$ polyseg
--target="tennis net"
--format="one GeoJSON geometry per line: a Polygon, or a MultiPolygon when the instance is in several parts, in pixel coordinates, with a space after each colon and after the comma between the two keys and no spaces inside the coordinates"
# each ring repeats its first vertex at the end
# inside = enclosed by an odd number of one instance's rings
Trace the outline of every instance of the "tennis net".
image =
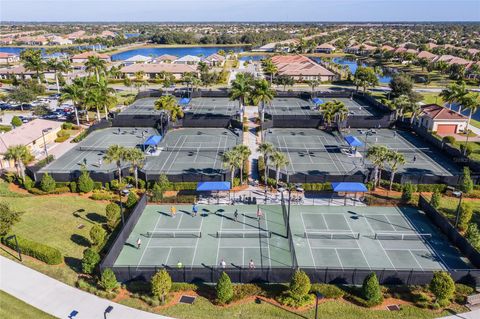
{"type": "Polygon", "coordinates": [[[426,153],[431,152],[433,151],[429,148],[390,148],[391,150],[396,151],[402,153],[426,153]]]}
{"type": "Polygon", "coordinates": [[[313,148],[307,147],[302,148],[288,147],[276,147],[275,150],[282,152],[303,152],[307,153],[320,152],[339,152],[341,151],[341,147],[337,146],[325,146],[321,147],[311,147],[313,148]]]}
{"type": "Polygon", "coordinates": [[[375,235],[375,239],[380,240],[419,240],[431,238],[432,234],[426,233],[376,233],[375,235]]]}
{"type": "Polygon", "coordinates": [[[223,153],[228,151],[232,148],[216,147],[173,147],[167,146],[162,149],[166,151],[185,152],[192,152],[196,153],[201,152],[207,152],[218,153],[223,152],[223,153]]]}
{"type": "Polygon", "coordinates": [[[329,240],[338,239],[359,239],[360,235],[360,233],[350,232],[334,232],[314,231],[308,231],[304,232],[304,238],[315,239],[331,239],[329,240]]]}
{"type": "Polygon", "coordinates": [[[152,238],[201,238],[201,231],[195,230],[164,230],[160,231],[148,231],[147,233],[147,237],[152,238]]]}
{"type": "Polygon", "coordinates": [[[107,148],[103,147],[87,146],[80,146],[79,145],[78,150],[83,151],[107,151],[107,148]]]}
{"type": "Polygon", "coordinates": [[[241,230],[243,231],[238,230],[240,231],[217,231],[216,236],[218,238],[270,238],[271,236],[271,232],[269,231],[253,230],[254,231],[241,230]]]}

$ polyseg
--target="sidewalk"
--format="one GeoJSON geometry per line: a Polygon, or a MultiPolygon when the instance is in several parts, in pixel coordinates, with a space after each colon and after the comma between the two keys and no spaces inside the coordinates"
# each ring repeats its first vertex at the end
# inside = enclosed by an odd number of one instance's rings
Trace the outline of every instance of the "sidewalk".
{"type": "Polygon", "coordinates": [[[59,318],[69,318],[69,316],[74,310],[79,313],[71,319],[102,319],[106,318],[111,319],[169,319],[167,317],[138,310],[121,305],[85,292],[62,283],[56,280],[8,259],[0,256],[0,289],[17,298],[47,313],[59,318]],[[105,315],[105,310],[108,306],[112,306],[113,310],[109,314],[105,315]]]}

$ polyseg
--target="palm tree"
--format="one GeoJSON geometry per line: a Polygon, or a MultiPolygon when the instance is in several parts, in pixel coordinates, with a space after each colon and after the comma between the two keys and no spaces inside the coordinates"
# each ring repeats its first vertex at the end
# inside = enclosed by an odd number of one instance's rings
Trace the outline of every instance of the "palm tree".
{"type": "Polygon", "coordinates": [[[379,176],[381,172],[381,167],[383,167],[384,166],[387,159],[388,150],[385,146],[381,145],[374,145],[369,148],[366,155],[369,160],[373,163],[374,167],[374,188],[377,187],[379,180],[379,176]]]}
{"type": "Polygon", "coordinates": [[[42,55],[41,50],[33,49],[31,50],[27,50],[23,51],[20,55],[20,57],[23,63],[24,68],[28,71],[32,71],[36,73],[37,80],[40,85],[41,83],[40,73],[44,71],[46,66],[42,58],[42,55]]]}
{"type": "MultiPolygon", "coordinates": [[[[467,140],[465,144],[467,144],[469,131],[470,122],[472,117],[472,115],[476,113],[480,104],[479,94],[471,92],[462,97],[460,100],[461,105],[466,109],[469,110],[469,115],[467,125],[465,131],[467,135],[467,140]]],[[[466,146],[464,149],[464,153],[466,153],[466,146]]]]}
{"type": "Polygon", "coordinates": [[[348,115],[348,109],[343,102],[335,100],[329,101],[321,105],[320,108],[322,112],[324,121],[328,128],[335,120],[337,123],[337,127],[340,122],[345,120],[348,115]]]}
{"type": "Polygon", "coordinates": [[[245,162],[247,162],[251,154],[251,151],[247,145],[239,144],[233,148],[237,153],[241,160],[242,164],[240,167],[240,183],[243,184],[243,170],[245,162]]]}
{"type": "Polygon", "coordinates": [[[269,58],[262,61],[262,67],[264,72],[270,76],[270,84],[274,83],[273,82],[273,79],[278,70],[277,66],[273,63],[271,59],[270,60],[269,58]]]}
{"type": "Polygon", "coordinates": [[[261,107],[259,112],[261,117],[261,121],[263,124],[264,119],[265,105],[266,103],[270,103],[273,99],[275,95],[275,92],[271,87],[269,82],[263,79],[255,81],[254,85],[254,89],[252,95],[253,100],[256,104],[260,103],[261,107]]]}
{"type": "Polygon", "coordinates": [[[272,154],[270,159],[271,159],[273,165],[274,165],[276,172],[276,186],[278,186],[280,174],[280,170],[285,167],[289,165],[289,162],[285,154],[277,151],[272,154]]]}
{"type": "Polygon", "coordinates": [[[268,160],[273,153],[275,152],[275,148],[273,144],[266,142],[260,144],[257,150],[259,152],[262,154],[264,161],[265,170],[264,171],[264,182],[266,186],[268,185],[267,181],[268,177],[268,160]]]}
{"type": "Polygon", "coordinates": [[[389,189],[392,190],[393,183],[395,174],[398,170],[400,165],[404,165],[406,162],[405,158],[403,154],[396,151],[390,150],[389,150],[386,155],[388,164],[389,164],[391,173],[390,180],[389,189]]]}
{"type": "MultiPolygon", "coordinates": [[[[77,126],[79,126],[80,125],[78,113],[78,107],[84,102],[85,92],[84,88],[81,81],[73,81],[75,82],[70,85],[66,86],[62,88],[62,93],[59,100],[62,102],[66,100],[71,100],[73,104],[75,112],[77,126]]],[[[88,111],[87,113],[87,122],[88,120],[88,111]]]]}
{"type": "Polygon", "coordinates": [[[161,96],[158,100],[155,101],[155,108],[158,110],[164,110],[169,112],[172,120],[176,122],[177,118],[182,118],[184,115],[182,108],[179,106],[177,101],[175,97],[171,95],[161,96]]]}
{"type": "Polygon", "coordinates": [[[115,162],[117,167],[118,176],[118,180],[119,184],[121,183],[122,173],[122,161],[126,161],[126,150],[123,146],[117,145],[113,145],[109,146],[105,154],[104,159],[106,163],[111,163],[115,162]]]}
{"type": "Polygon", "coordinates": [[[85,62],[85,70],[88,72],[95,73],[97,82],[101,81],[100,80],[100,73],[106,74],[106,61],[99,58],[100,57],[94,56],[89,56],[87,62],[85,62]]]}
{"type": "Polygon", "coordinates": [[[410,98],[406,95],[401,95],[393,100],[393,105],[396,111],[396,117],[400,116],[402,119],[403,121],[404,114],[408,108],[409,108],[411,103],[410,98]]]}
{"type": "Polygon", "coordinates": [[[59,76],[59,74],[61,74],[64,72],[68,72],[70,69],[70,62],[66,60],[62,61],[57,60],[59,59],[54,58],[53,59],[49,59],[47,62],[47,69],[54,71],[54,75],[57,89],[57,93],[60,93],[59,76]]]}
{"type": "Polygon", "coordinates": [[[25,177],[24,168],[25,164],[33,160],[34,158],[30,151],[28,147],[24,145],[15,145],[9,147],[4,155],[4,159],[9,161],[13,160],[14,162],[18,177],[19,175],[23,180],[25,177]]]}
{"type": "Polygon", "coordinates": [[[145,158],[144,154],[140,149],[136,148],[127,148],[125,151],[125,160],[131,164],[133,169],[135,182],[135,187],[138,188],[138,168],[142,165],[145,158]]]}
{"type": "Polygon", "coordinates": [[[235,79],[232,83],[230,93],[230,100],[239,100],[239,108],[243,113],[243,108],[246,100],[252,92],[251,79],[244,74],[246,73],[238,73],[235,79]]]}
{"type": "Polygon", "coordinates": [[[115,91],[111,88],[109,88],[107,83],[105,79],[101,79],[98,83],[90,84],[86,91],[85,98],[85,104],[90,108],[95,108],[97,115],[97,120],[99,121],[101,120],[100,111],[101,108],[104,108],[105,114],[105,118],[108,119],[108,107],[115,103],[116,99],[114,95],[111,94],[115,91]]]}
{"type": "MultiPolygon", "coordinates": [[[[448,103],[449,104],[449,108],[451,109],[453,103],[458,103],[461,98],[468,93],[466,86],[464,82],[459,82],[461,83],[453,83],[447,86],[447,88],[442,90],[440,94],[440,97],[442,97],[444,101],[448,103]]],[[[458,107],[460,107],[459,112],[461,112],[461,106],[458,107]]]]}
{"type": "Polygon", "coordinates": [[[231,184],[233,187],[235,173],[236,169],[241,168],[242,164],[241,158],[238,153],[236,149],[232,149],[226,152],[225,152],[222,158],[225,167],[229,169],[231,174],[231,184]]]}
{"type": "Polygon", "coordinates": [[[311,80],[306,82],[308,83],[308,84],[311,88],[312,97],[314,97],[315,93],[315,88],[319,85],[320,85],[321,82],[317,80],[311,80]]]}

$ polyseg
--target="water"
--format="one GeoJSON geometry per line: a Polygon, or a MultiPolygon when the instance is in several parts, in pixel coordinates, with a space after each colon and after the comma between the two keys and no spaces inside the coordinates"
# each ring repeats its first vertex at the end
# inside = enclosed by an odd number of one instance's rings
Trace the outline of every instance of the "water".
{"type": "Polygon", "coordinates": [[[227,52],[231,50],[235,52],[242,52],[246,49],[242,47],[225,47],[220,46],[216,47],[169,47],[165,48],[161,47],[147,48],[142,48],[134,49],[126,51],[116,54],[112,55],[112,61],[125,60],[135,55],[152,56],[156,57],[165,54],[174,55],[180,57],[188,55],[197,56],[207,56],[216,53],[220,50],[227,52]]]}
{"type": "Polygon", "coordinates": [[[239,58],[239,60],[244,61],[259,61],[267,57],[264,55],[244,55],[239,58]]]}
{"type": "Polygon", "coordinates": [[[127,38],[137,37],[140,36],[140,33],[126,33],[123,35],[127,38]]]}

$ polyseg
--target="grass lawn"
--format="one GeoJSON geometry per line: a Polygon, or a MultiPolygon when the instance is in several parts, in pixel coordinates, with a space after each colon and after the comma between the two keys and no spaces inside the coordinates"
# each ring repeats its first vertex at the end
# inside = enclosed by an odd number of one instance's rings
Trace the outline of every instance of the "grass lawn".
{"type": "Polygon", "coordinates": [[[34,307],[0,290],[0,318],[19,319],[29,318],[42,319],[46,319],[55,318],[34,307]]]}
{"type": "MultiPolygon", "coordinates": [[[[179,304],[156,312],[163,315],[170,316],[181,319],[208,319],[212,318],[212,313],[218,319],[242,318],[243,319],[274,319],[281,318],[283,319],[314,318],[314,308],[306,311],[290,312],[271,304],[265,302],[257,303],[253,301],[246,303],[223,307],[214,306],[213,304],[203,297],[198,297],[193,305],[179,304]]],[[[394,319],[398,318],[409,319],[434,318],[451,314],[446,312],[436,312],[429,310],[420,309],[412,306],[403,306],[400,311],[391,312],[386,310],[371,310],[350,304],[344,301],[329,301],[319,304],[319,318],[366,319],[394,319]]],[[[137,299],[129,299],[119,302],[125,305],[141,309],[143,303],[137,299]]]]}

